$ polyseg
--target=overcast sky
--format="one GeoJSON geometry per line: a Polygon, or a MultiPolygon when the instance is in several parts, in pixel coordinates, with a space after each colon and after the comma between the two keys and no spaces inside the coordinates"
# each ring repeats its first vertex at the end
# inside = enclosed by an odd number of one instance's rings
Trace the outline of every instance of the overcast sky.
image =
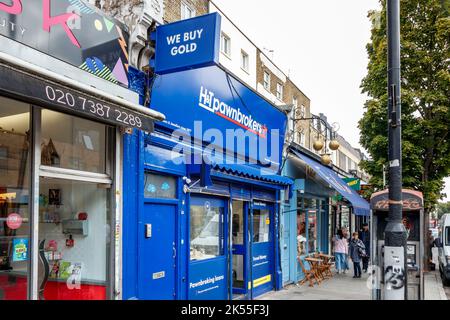
{"type": "MultiPolygon", "coordinates": [[[[364,103],[367,97],[361,93],[360,82],[365,75],[368,61],[366,50],[366,45],[370,40],[371,23],[367,17],[369,11],[380,7],[378,0],[279,0],[275,1],[263,0],[213,0],[220,9],[261,49],[267,48],[274,51],[273,60],[297,85],[311,100],[311,111],[316,114],[321,112],[326,114],[330,123],[337,122],[341,125],[339,133],[355,147],[360,147],[357,123],[362,116],[364,103]]],[[[447,179],[446,192],[450,198],[450,179],[447,179]]],[[[271,53],[266,52],[270,58],[271,53]]]]}

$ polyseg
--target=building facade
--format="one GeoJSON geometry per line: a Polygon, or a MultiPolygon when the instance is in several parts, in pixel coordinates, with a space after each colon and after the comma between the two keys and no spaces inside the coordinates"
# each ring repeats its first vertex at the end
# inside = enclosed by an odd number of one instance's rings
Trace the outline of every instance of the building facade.
{"type": "Polygon", "coordinates": [[[0,196],[0,299],[85,300],[120,299],[122,266],[122,245],[123,163],[122,158],[124,132],[129,129],[153,132],[154,122],[165,119],[161,113],[142,107],[139,94],[128,87],[137,89],[143,74],[131,65],[126,47],[129,36],[127,27],[84,2],[60,1],[16,1],[10,5],[2,3],[0,7],[0,20],[12,28],[0,28],[0,139],[1,143],[0,196]]]}
{"type": "MultiPolygon", "coordinates": [[[[126,231],[121,248],[125,278],[120,280],[123,299],[229,299],[237,297],[252,298],[268,290],[278,289],[284,284],[297,281],[304,276],[297,258],[319,251],[332,253],[331,237],[338,227],[352,225],[353,213],[366,216],[365,204],[359,201],[341,178],[352,177],[350,170],[359,163],[354,151],[340,136],[341,149],[330,152],[333,164],[330,168],[319,163],[322,151],[313,150],[315,140],[331,141],[331,132],[323,129],[320,121],[310,120],[316,117],[322,118],[331,127],[322,113],[314,117],[311,111],[311,101],[287,75],[261,50],[238,27],[213,1],[199,0],[136,0],[130,1],[105,0],[92,2],[129,27],[130,36],[129,49],[131,62],[139,69],[146,70],[148,89],[142,83],[139,90],[141,102],[159,110],[169,112],[167,121],[156,125],[156,132],[152,134],[134,131],[124,138],[124,170],[126,189],[131,191],[124,204],[126,211],[131,212],[122,223],[126,231]],[[175,123],[178,129],[193,129],[191,122],[187,124],[181,119],[179,109],[172,112],[171,106],[178,105],[181,109],[198,103],[184,103],[175,82],[182,87],[203,77],[208,79],[213,75],[228,80],[216,83],[216,91],[221,91],[225,99],[237,100],[236,91],[246,93],[265,107],[260,110],[275,110],[279,116],[286,114],[285,146],[278,162],[287,180],[278,177],[279,171],[270,171],[269,178],[254,171],[262,168],[248,163],[248,155],[240,151],[226,157],[245,159],[241,166],[227,166],[220,163],[191,165],[174,164],[170,150],[177,144],[172,135],[175,123]],[[195,68],[190,73],[181,69],[167,73],[158,74],[150,61],[155,53],[155,39],[147,40],[156,27],[208,14],[217,12],[221,18],[218,56],[213,66],[195,68]],[[217,235],[202,240],[211,228],[219,230],[217,235]],[[206,240],[219,245],[205,245],[206,240]],[[257,268],[266,264],[269,269],[257,268]],[[211,178],[211,184],[202,185],[211,178]],[[162,251],[167,255],[154,255],[162,251]],[[159,247],[151,243],[158,242],[159,247]],[[205,270],[215,273],[210,275],[205,270]]],[[[208,140],[201,137],[191,149],[191,154],[203,153],[208,140]]],[[[183,94],[194,96],[200,90],[192,88],[183,94]]],[[[280,120],[272,126],[284,130],[280,120]]],[[[242,110],[249,108],[244,98],[242,110]]],[[[203,87],[204,93],[212,90],[203,87]]],[[[197,120],[205,120],[204,114],[197,120]]]]}

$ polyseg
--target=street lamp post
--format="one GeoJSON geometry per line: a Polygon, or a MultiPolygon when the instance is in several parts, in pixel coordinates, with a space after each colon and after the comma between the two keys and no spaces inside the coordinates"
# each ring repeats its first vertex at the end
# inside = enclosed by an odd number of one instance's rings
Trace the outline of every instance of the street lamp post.
{"type": "Polygon", "coordinates": [[[388,49],[388,120],[389,142],[389,211],[388,222],[384,231],[385,235],[384,260],[384,300],[407,300],[407,295],[406,249],[407,233],[402,221],[402,166],[401,135],[401,89],[400,74],[401,70],[400,55],[400,0],[387,0],[387,27],[388,49]]]}

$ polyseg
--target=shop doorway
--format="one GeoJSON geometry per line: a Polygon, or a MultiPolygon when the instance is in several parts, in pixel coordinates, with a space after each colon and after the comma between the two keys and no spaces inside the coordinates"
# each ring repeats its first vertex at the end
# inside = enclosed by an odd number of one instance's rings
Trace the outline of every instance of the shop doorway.
{"type": "Polygon", "coordinates": [[[178,197],[178,187],[177,178],[173,176],[165,175],[154,172],[146,172],[144,176],[144,204],[139,218],[138,231],[138,298],[146,300],[172,300],[177,298],[177,287],[176,285],[177,277],[178,246],[177,248],[178,239],[176,233],[178,223],[177,220],[179,202],[178,197]]]}
{"type": "Polygon", "coordinates": [[[176,218],[177,206],[168,204],[145,203],[140,225],[139,226],[138,281],[138,291],[140,299],[151,300],[172,300],[176,298],[176,262],[177,254],[175,230],[176,226],[176,218]]]}
{"type": "Polygon", "coordinates": [[[244,295],[247,293],[248,274],[248,253],[249,233],[248,229],[249,213],[249,203],[242,201],[233,201],[232,205],[232,237],[232,292],[233,296],[244,295]]]}

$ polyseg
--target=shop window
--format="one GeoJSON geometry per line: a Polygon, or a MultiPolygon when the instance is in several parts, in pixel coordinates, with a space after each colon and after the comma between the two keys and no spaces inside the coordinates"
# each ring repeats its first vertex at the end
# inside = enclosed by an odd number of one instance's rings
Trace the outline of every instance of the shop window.
{"type": "Polygon", "coordinates": [[[194,261],[210,259],[219,256],[223,255],[223,221],[224,207],[208,200],[202,201],[194,201],[190,208],[190,259],[194,261]]]}
{"type": "Polygon", "coordinates": [[[47,110],[42,110],[41,155],[41,165],[103,174],[106,173],[106,138],[107,126],[103,124],[53,111],[47,110]]]}
{"type": "Polygon", "coordinates": [[[245,234],[244,225],[244,202],[240,201],[233,201],[233,205],[232,226],[232,243],[235,245],[240,245],[244,244],[244,232],[245,234]]]}
{"type": "Polygon", "coordinates": [[[253,213],[253,243],[258,243],[269,242],[270,219],[269,210],[254,210],[253,213]]]}
{"type": "Polygon", "coordinates": [[[305,212],[299,211],[297,214],[297,252],[299,256],[305,255],[309,252],[307,252],[307,247],[306,220],[306,216],[305,212]]]}
{"type": "Polygon", "coordinates": [[[45,289],[41,298],[48,300],[99,300],[106,299],[106,295],[109,277],[108,272],[111,230],[110,226],[109,193],[110,189],[102,185],[91,183],[48,178],[40,178],[39,212],[39,243],[44,242],[44,251],[39,264],[40,273],[48,264],[49,274],[47,279],[40,279],[39,285],[45,284],[45,289]]]}
{"type": "Polygon", "coordinates": [[[30,246],[29,235],[30,231],[29,196],[29,171],[30,165],[29,132],[30,106],[28,105],[0,97],[0,221],[0,300],[23,300],[27,298],[28,266],[30,257],[29,252],[30,246]]]}
{"type": "Polygon", "coordinates": [[[311,209],[308,213],[308,251],[309,253],[316,252],[318,248],[317,247],[317,212],[312,210],[311,209]]]}
{"type": "Polygon", "coordinates": [[[173,177],[161,175],[147,173],[145,174],[144,191],[144,197],[148,198],[177,199],[176,184],[176,179],[173,177]]]}

